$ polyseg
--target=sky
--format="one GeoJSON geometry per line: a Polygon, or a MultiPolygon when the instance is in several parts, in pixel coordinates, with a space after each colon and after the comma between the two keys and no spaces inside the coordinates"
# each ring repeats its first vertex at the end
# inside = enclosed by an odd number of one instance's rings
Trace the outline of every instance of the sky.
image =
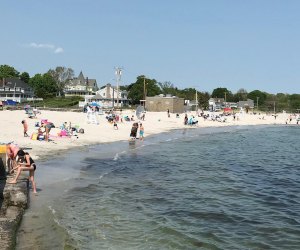
{"type": "Polygon", "coordinates": [[[136,81],[137,76],[142,75],[160,82],[168,81],[180,89],[189,88],[210,92],[219,87],[225,87],[234,93],[243,88],[250,92],[256,89],[270,93],[300,93],[300,0],[253,0],[249,1],[233,0],[99,0],[0,0],[0,19],[1,23],[0,50],[0,65],[6,64],[12,66],[20,72],[27,72],[32,76],[38,73],[44,73],[59,66],[64,66],[73,69],[77,77],[81,70],[86,77],[97,80],[99,87],[109,83],[116,84],[115,67],[122,67],[121,85],[127,85],[136,81]]]}

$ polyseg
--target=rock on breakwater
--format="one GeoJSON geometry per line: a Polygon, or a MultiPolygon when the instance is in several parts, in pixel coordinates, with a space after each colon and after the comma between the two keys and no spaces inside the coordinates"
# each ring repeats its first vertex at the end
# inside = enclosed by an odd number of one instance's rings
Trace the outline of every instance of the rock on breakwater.
{"type": "Polygon", "coordinates": [[[17,184],[7,184],[7,178],[5,168],[5,162],[4,157],[0,157],[0,250],[7,250],[14,249],[16,242],[16,233],[24,212],[28,205],[28,179],[23,177],[23,176],[18,180],[17,184]]]}

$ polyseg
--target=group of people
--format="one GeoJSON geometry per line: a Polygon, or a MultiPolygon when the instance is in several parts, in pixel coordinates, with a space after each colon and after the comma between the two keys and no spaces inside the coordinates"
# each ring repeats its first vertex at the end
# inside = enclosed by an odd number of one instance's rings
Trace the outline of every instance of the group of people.
{"type": "Polygon", "coordinates": [[[133,123],[130,134],[130,139],[132,140],[137,139],[137,133],[139,129],[139,138],[140,140],[144,140],[144,128],[142,123],[133,123]]]}
{"type": "Polygon", "coordinates": [[[198,124],[198,120],[193,116],[192,115],[189,119],[186,113],[185,115],[184,120],[184,125],[194,125],[198,124]]]}
{"type": "Polygon", "coordinates": [[[36,169],[36,165],[30,154],[17,146],[16,144],[11,143],[6,145],[6,149],[7,161],[6,163],[8,167],[8,170],[9,174],[13,174],[16,170],[16,174],[12,180],[7,183],[12,184],[16,184],[19,177],[22,171],[29,171],[29,179],[32,185],[33,193],[37,193],[36,184],[34,178],[34,174],[36,169]]]}
{"type": "MultiPolygon", "coordinates": [[[[35,139],[46,139],[44,140],[49,141],[49,134],[51,130],[51,128],[55,127],[53,123],[51,122],[47,122],[42,120],[41,124],[40,126],[38,122],[36,125],[38,128],[37,134],[37,138],[35,139]]],[[[23,130],[24,137],[29,137],[28,133],[28,124],[26,120],[22,120],[23,130]]]]}

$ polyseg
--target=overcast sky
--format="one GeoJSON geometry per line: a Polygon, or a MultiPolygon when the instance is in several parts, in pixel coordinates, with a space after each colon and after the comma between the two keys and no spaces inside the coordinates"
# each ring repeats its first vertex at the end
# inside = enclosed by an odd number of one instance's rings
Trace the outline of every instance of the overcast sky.
{"type": "Polygon", "coordinates": [[[216,87],[226,87],[233,92],[244,87],[248,92],[257,89],[271,93],[300,93],[300,1],[253,0],[249,1],[233,0],[106,0],[53,0],[49,1],[33,0],[0,0],[1,19],[0,53],[0,64],[7,64],[22,72],[26,71],[32,76],[37,73],[44,73],[58,65],[73,68],[77,76],[82,69],[84,75],[97,80],[99,86],[115,82],[114,67],[123,67],[122,86],[135,82],[137,75],[143,75],[161,82],[168,81],[180,89],[193,87],[201,91],[211,92],[216,87]]]}

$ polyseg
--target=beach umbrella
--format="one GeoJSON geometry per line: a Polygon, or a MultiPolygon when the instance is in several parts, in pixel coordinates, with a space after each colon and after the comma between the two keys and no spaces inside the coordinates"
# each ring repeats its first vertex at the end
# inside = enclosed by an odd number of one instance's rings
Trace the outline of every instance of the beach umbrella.
{"type": "Polygon", "coordinates": [[[136,110],[136,115],[138,119],[140,119],[143,112],[145,111],[143,106],[139,105],[136,110]]]}
{"type": "Polygon", "coordinates": [[[91,106],[98,106],[100,105],[96,102],[93,102],[92,101],[91,106]]]}

